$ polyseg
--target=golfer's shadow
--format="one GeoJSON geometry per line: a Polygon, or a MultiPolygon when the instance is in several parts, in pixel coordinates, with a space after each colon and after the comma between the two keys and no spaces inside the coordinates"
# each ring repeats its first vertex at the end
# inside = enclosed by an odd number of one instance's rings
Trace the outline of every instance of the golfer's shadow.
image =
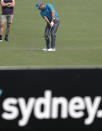
{"type": "Polygon", "coordinates": [[[41,48],[37,48],[35,49],[24,49],[24,51],[29,52],[38,52],[44,54],[44,50],[43,52],[41,48]]]}

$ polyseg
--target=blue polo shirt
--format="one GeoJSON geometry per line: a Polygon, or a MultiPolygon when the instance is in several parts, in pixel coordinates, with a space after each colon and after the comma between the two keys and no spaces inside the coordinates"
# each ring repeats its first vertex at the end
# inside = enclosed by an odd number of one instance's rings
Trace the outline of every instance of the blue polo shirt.
{"type": "Polygon", "coordinates": [[[43,18],[46,16],[51,23],[52,17],[52,16],[51,12],[54,11],[55,13],[55,19],[59,18],[58,14],[55,9],[51,4],[47,4],[46,3],[45,8],[43,11],[42,9],[40,13],[43,18]]]}

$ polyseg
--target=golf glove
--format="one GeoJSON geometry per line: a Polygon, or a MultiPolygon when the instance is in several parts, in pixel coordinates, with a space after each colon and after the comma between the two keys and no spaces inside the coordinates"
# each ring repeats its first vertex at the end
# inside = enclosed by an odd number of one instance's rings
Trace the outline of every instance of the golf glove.
{"type": "Polygon", "coordinates": [[[52,21],[51,23],[51,27],[53,27],[54,26],[54,22],[52,21]]]}

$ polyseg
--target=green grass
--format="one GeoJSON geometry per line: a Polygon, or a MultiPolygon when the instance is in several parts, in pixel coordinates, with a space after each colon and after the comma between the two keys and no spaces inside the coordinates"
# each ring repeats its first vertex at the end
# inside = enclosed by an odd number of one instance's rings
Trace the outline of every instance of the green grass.
{"type": "Polygon", "coordinates": [[[45,46],[45,42],[43,38],[42,38],[45,26],[46,25],[44,21],[41,17],[39,13],[39,11],[35,10],[33,7],[36,1],[30,0],[17,0],[16,3],[15,14],[10,34],[10,42],[8,43],[2,42],[4,43],[0,43],[0,66],[33,66],[48,67],[79,66],[83,65],[86,66],[101,66],[102,64],[102,0],[45,0],[45,2],[50,3],[52,3],[56,8],[59,14],[60,18],[60,26],[57,35],[56,47],[57,51],[55,52],[42,52],[41,49],[45,46]]]}

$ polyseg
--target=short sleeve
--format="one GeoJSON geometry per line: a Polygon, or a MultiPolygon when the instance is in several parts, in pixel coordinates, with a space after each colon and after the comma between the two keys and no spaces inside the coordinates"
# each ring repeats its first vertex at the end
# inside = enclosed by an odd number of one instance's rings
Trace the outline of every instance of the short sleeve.
{"type": "Polygon", "coordinates": [[[50,11],[53,11],[54,9],[54,7],[50,4],[47,5],[47,6],[50,11]]]}
{"type": "Polygon", "coordinates": [[[45,15],[41,12],[40,13],[42,17],[43,19],[45,15]]]}

